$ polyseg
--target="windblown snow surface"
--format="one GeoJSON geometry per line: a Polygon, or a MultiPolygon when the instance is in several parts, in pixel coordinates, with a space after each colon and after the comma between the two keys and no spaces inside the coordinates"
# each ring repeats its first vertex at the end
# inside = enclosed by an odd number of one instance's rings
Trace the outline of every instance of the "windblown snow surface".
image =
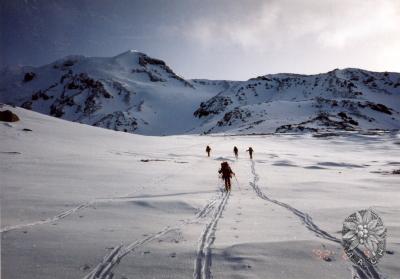
{"type": "Polygon", "coordinates": [[[400,167],[400,135],[396,133],[344,133],[329,137],[314,137],[310,134],[295,135],[231,136],[172,136],[160,137],[144,136],[108,130],[62,120],[19,108],[4,107],[19,115],[21,121],[14,123],[0,122],[1,224],[1,278],[53,279],[74,278],[267,278],[273,279],[349,278],[400,278],[400,177],[390,172],[400,167]],[[359,269],[344,258],[340,243],[342,222],[351,212],[372,207],[382,218],[388,230],[387,247],[388,252],[377,266],[359,269]],[[224,193],[217,173],[221,160],[229,160],[236,175],[231,194],[224,193]],[[255,149],[254,159],[250,160],[244,151],[249,145],[255,149]],[[234,145],[239,147],[239,159],[235,161],[232,151],[234,145]],[[204,151],[206,144],[212,147],[212,156],[207,158],[204,151]],[[320,258],[321,253],[328,257],[320,258]]]}

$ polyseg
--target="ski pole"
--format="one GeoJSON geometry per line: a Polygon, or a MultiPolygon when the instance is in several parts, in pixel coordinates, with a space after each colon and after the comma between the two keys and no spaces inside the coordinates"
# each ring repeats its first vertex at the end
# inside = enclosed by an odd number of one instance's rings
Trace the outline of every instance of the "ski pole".
{"type": "Polygon", "coordinates": [[[240,184],[236,176],[237,175],[234,175],[235,179],[237,182],[237,184],[240,191],[240,184]]]}
{"type": "Polygon", "coordinates": [[[223,188],[223,186],[221,186],[221,182],[222,176],[220,175],[218,175],[217,180],[217,181],[218,188],[221,192],[223,188]]]}

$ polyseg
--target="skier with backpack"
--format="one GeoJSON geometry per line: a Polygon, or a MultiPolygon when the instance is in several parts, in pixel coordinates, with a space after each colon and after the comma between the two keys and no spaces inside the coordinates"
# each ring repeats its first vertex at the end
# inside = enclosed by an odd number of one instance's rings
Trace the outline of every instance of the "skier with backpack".
{"type": "Polygon", "coordinates": [[[207,144],[206,151],[208,155],[209,158],[210,156],[211,149],[207,144]]]}
{"type": "Polygon", "coordinates": [[[235,146],[234,145],[233,151],[236,158],[237,160],[238,158],[238,148],[235,146]]]}
{"type": "Polygon", "coordinates": [[[254,151],[251,146],[250,148],[249,146],[248,150],[245,151],[249,152],[250,158],[251,159],[253,159],[253,153],[254,151]]]}
{"type": "Polygon", "coordinates": [[[225,191],[230,191],[231,189],[231,181],[232,175],[236,175],[235,174],[230,167],[228,163],[229,162],[223,162],[222,161],[220,171],[219,169],[218,173],[221,174],[223,181],[224,179],[225,185],[225,191]]]}

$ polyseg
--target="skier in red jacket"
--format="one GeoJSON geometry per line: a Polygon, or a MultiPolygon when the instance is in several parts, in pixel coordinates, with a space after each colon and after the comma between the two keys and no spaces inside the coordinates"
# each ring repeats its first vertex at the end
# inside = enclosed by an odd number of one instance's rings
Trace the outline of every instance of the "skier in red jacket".
{"type": "Polygon", "coordinates": [[[220,170],[218,172],[222,175],[222,179],[224,179],[225,185],[225,189],[226,191],[230,191],[231,189],[231,181],[232,175],[236,175],[235,174],[230,167],[228,163],[229,162],[223,162],[222,161],[220,170]]]}

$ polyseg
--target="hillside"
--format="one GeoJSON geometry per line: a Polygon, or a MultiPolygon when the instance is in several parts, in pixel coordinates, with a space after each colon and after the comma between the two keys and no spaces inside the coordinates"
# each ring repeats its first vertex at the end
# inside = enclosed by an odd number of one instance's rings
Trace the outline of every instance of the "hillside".
{"type": "Polygon", "coordinates": [[[245,81],[218,81],[197,79],[187,80],[177,75],[164,61],[152,58],[143,53],[131,51],[110,58],[70,56],[40,67],[21,67],[2,69],[0,81],[0,102],[18,106],[67,120],[115,130],[147,135],[164,135],[198,133],[231,133],[235,134],[314,131],[329,130],[357,130],[380,129],[391,130],[400,128],[400,73],[379,73],[356,69],[334,70],[325,74],[311,75],[279,74],[262,76],[245,81]]]}
{"type": "Polygon", "coordinates": [[[207,119],[200,129],[212,133],[217,132],[250,133],[300,131],[315,131],[323,129],[355,130],[362,129],[400,129],[400,73],[380,73],[370,72],[358,69],[343,69],[317,75],[300,75],[288,74],[266,75],[243,82],[232,83],[230,87],[209,100],[201,104],[195,112],[195,116],[201,119],[207,119]]]}

